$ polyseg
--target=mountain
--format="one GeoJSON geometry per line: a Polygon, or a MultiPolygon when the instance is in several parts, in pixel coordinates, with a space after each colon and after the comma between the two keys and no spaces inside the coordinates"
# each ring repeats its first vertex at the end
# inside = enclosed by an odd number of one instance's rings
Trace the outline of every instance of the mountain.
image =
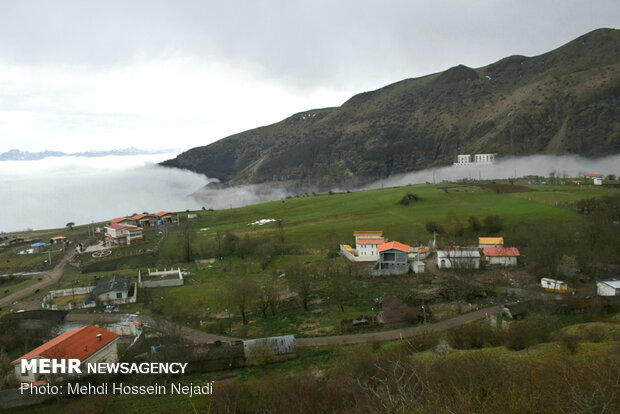
{"type": "Polygon", "coordinates": [[[122,156],[165,153],[172,152],[178,152],[178,150],[143,150],[131,147],[123,149],[117,149],[101,151],[89,151],[73,153],[67,153],[56,151],[51,151],[47,150],[40,152],[33,152],[21,151],[16,148],[0,154],[0,161],[14,161],[35,160],[39,160],[50,157],[66,157],[70,156],[77,157],[93,157],[116,156],[122,156]]]}
{"type": "Polygon", "coordinates": [[[436,166],[449,165],[458,153],[498,153],[502,155],[557,154],[577,154],[594,157],[620,152],[619,124],[620,80],[620,30],[599,29],[545,54],[534,57],[510,56],[487,66],[475,69],[460,65],[439,73],[398,82],[376,90],[355,95],[340,107],[309,110],[289,117],[280,122],[233,135],[206,146],[191,149],[161,165],[186,169],[219,179],[225,185],[274,182],[285,185],[312,184],[323,186],[364,183],[395,174],[436,166]]]}

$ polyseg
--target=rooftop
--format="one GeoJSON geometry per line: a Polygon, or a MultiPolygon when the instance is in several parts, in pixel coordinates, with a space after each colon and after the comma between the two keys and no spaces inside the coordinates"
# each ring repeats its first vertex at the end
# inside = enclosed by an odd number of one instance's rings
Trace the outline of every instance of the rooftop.
{"type": "Polygon", "coordinates": [[[503,245],[504,243],[503,237],[479,237],[479,244],[482,245],[486,244],[491,245],[498,244],[503,245]]]}
{"type": "Polygon", "coordinates": [[[497,257],[516,257],[520,256],[520,252],[519,252],[518,248],[514,247],[501,248],[495,247],[483,248],[484,256],[497,257]]]}
{"type": "Polygon", "coordinates": [[[394,249],[406,252],[408,252],[411,250],[411,246],[395,241],[387,243],[385,243],[378,247],[378,252],[380,252],[391,249],[394,249]]]}
{"type": "Polygon", "coordinates": [[[57,359],[77,359],[83,361],[119,337],[119,335],[104,329],[92,325],[88,325],[83,327],[64,333],[38,347],[17,359],[11,362],[14,364],[17,363],[22,359],[27,359],[39,356],[44,358],[57,359]],[[101,337],[97,337],[100,333],[101,337]]]}
{"type": "Polygon", "coordinates": [[[620,280],[601,280],[603,281],[599,281],[599,283],[603,283],[608,285],[615,289],[620,289],[620,280]]]}
{"type": "Polygon", "coordinates": [[[386,238],[359,238],[361,239],[357,239],[356,244],[360,245],[363,244],[381,244],[386,243],[388,239],[386,238]]]}
{"type": "Polygon", "coordinates": [[[98,282],[94,290],[93,291],[93,295],[97,296],[101,294],[113,291],[129,291],[131,284],[131,279],[129,276],[125,276],[113,275],[112,277],[106,278],[98,282]]]}

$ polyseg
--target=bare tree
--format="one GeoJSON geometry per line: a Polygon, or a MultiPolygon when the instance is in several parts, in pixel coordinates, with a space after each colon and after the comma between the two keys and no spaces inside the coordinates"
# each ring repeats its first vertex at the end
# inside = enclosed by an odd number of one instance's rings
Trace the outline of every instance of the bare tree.
{"type": "Polygon", "coordinates": [[[226,300],[229,306],[238,310],[242,318],[243,325],[248,324],[247,314],[248,308],[255,298],[257,291],[257,284],[254,279],[250,278],[244,269],[236,268],[230,272],[225,283],[225,288],[226,300]]]}

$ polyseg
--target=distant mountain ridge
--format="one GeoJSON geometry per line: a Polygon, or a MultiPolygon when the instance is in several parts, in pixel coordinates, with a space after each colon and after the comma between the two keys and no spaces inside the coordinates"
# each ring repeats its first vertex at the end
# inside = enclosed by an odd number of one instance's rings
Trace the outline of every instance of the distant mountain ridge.
{"type": "Polygon", "coordinates": [[[0,154],[0,161],[24,161],[39,160],[50,157],[67,157],[71,156],[76,157],[93,157],[116,156],[129,156],[134,155],[157,154],[172,152],[178,152],[178,150],[144,150],[131,147],[123,149],[118,149],[99,151],[93,151],[95,150],[72,153],[68,153],[57,151],[53,151],[47,150],[39,152],[35,152],[21,151],[16,148],[0,154]]]}
{"type": "Polygon", "coordinates": [[[599,29],[582,36],[550,52],[535,57],[511,56],[484,67],[475,69],[460,65],[439,73],[401,81],[376,90],[355,95],[340,107],[310,110],[293,115],[280,122],[233,135],[208,145],[191,149],[161,164],[193,171],[218,179],[225,185],[274,182],[280,185],[312,184],[322,186],[361,184],[395,174],[450,164],[458,154],[495,153],[503,155],[558,154],[577,154],[593,157],[620,153],[620,30],[599,29]]]}

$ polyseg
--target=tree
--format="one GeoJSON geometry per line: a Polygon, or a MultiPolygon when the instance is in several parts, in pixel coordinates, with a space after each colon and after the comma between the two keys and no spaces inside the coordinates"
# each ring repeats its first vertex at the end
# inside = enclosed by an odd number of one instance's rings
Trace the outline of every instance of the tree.
{"type": "Polygon", "coordinates": [[[439,224],[434,221],[428,221],[425,226],[426,229],[429,233],[433,234],[434,233],[441,234],[445,231],[444,230],[439,224]]]}
{"type": "Polygon", "coordinates": [[[344,269],[338,266],[331,269],[328,274],[329,280],[329,291],[332,302],[339,306],[341,312],[344,312],[344,305],[353,295],[353,285],[352,270],[350,266],[344,269]]]}
{"type": "Polygon", "coordinates": [[[503,226],[502,220],[499,216],[493,215],[495,216],[486,216],[483,221],[484,226],[487,232],[492,234],[497,233],[498,233],[502,230],[503,226]]]}
{"type": "Polygon", "coordinates": [[[451,237],[454,244],[458,238],[462,237],[464,233],[464,227],[461,222],[459,218],[453,213],[449,213],[446,219],[445,231],[447,235],[451,237]]]}
{"type": "Polygon", "coordinates": [[[308,300],[313,288],[314,280],[315,276],[307,269],[299,265],[294,265],[296,266],[289,267],[286,272],[286,277],[291,289],[297,292],[302,302],[304,310],[308,311],[308,300]]]}
{"type": "Polygon", "coordinates": [[[180,227],[180,240],[183,256],[185,262],[190,262],[192,256],[191,241],[192,231],[192,227],[189,221],[185,221],[180,227]]]}
{"type": "Polygon", "coordinates": [[[471,229],[474,233],[478,233],[482,228],[483,227],[480,221],[477,217],[473,216],[470,216],[468,220],[469,225],[471,229]]]}
{"type": "Polygon", "coordinates": [[[67,226],[68,230],[72,230],[73,228],[74,225],[75,227],[75,223],[73,222],[69,222],[66,224],[66,228],[67,226]]]}
{"type": "Polygon", "coordinates": [[[257,301],[264,318],[268,317],[267,316],[267,310],[270,309],[272,316],[275,316],[275,310],[279,302],[280,292],[280,287],[276,275],[271,275],[266,278],[259,287],[258,301],[257,301]]]}
{"type": "Polygon", "coordinates": [[[247,272],[243,269],[235,268],[229,274],[225,282],[225,289],[226,301],[229,307],[237,309],[242,318],[243,325],[247,325],[248,321],[247,316],[247,309],[256,296],[258,288],[257,284],[254,279],[248,276],[247,272]]]}

